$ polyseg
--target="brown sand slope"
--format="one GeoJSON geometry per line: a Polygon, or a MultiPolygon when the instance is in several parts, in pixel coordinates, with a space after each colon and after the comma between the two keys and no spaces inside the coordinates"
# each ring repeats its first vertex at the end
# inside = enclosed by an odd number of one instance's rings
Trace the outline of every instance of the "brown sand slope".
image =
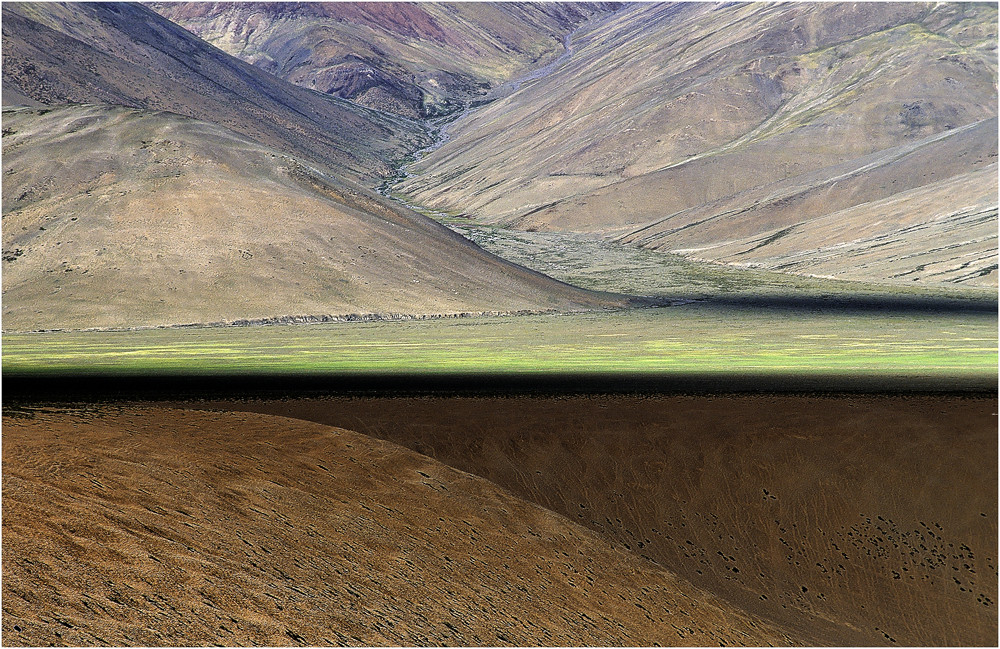
{"type": "Polygon", "coordinates": [[[299,159],[256,144],[218,126],[165,113],[96,106],[6,110],[3,117],[3,323],[6,330],[144,326],[307,315],[393,313],[419,314],[588,308],[621,303],[619,299],[582,291],[503,261],[434,222],[319,171],[299,159]]]}
{"type": "Polygon", "coordinates": [[[489,88],[529,67],[541,65],[563,52],[562,38],[591,15],[608,11],[611,3],[251,3],[157,2],[150,5],[154,10],[225,51],[293,83],[355,101],[363,105],[413,117],[453,111],[469,101],[482,98],[489,88]]]}
{"type": "MultiPolygon", "coordinates": [[[[924,147],[909,160],[892,161],[870,175],[829,192],[846,163],[860,169],[867,156],[892,154],[893,149],[997,116],[996,6],[953,3],[728,3],[630,5],[574,41],[574,56],[552,74],[460,120],[449,130],[450,140],[411,167],[412,176],[397,186],[415,202],[522,229],[553,229],[622,235],[666,219],[668,227],[653,244],[665,250],[718,246],[753,234],[766,238],[772,223],[799,216],[787,226],[965,173],[996,161],[996,137],[983,136],[987,159],[948,148],[924,147]],[[788,205],[771,199],[787,193],[791,182],[807,195],[789,212],[788,205]],[[935,175],[912,174],[918,164],[934,168],[935,175]],[[714,212],[706,206],[726,201],[727,207],[714,212]],[[702,212],[704,222],[684,218],[702,212]],[[675,222],[684,231],[668,232],[675,222]]],[[[884,279],[907,268],[891,264],[881,272],[872,267],[869,279],[884,279]]],[[[740,260],[776,266],[763,249],[740,260]]],[[[954,232],[944,228],[939,246],[957,243],[954,232]]],[[[907,241],[911,250],[923,249],[925,240],[907,241]]],[[[936,202],[946,204],[953,196],[943,190],[936,202]]],[[[822,242],[805,241],[803,253],[822,242]]],[[[923,214],[932,224],[939,212],[923,214]]],[[[699,256],[721,259],[710,250],[699,256]]]]}
{"type": "Polygon", "coordinates": [[[394,161],[428,141],[424,127],[414,122],[371,110],[288,83],[220,51],[142,5],[126,3],[5,3],[3,7],[3,82],[13,82],[23,94],[44,103],[102,103],[173,112],[219,124],[267,145],[321,163],[371,187],[390,171],[394,161]]]}
{"type": "Polygon", "coordinates": [[[310,645],[323,644],[516,645],[791,644],[797,639],[716,599],[597,534],[516,497],[486,481],[388,443],[343,430],[270,416],[124,407],[87,411],[41,411],[28,418],[3,417],[3,640],[5,645],[175,645],[224,644],[310,645]]]}
{"type": "Polygon", "coordinates": [[[507,399],[337,399],[249,404],[222,404],[343,425],[401,444],[488,479],[611,538],[744,609],[805,633],[814,643],[840,645],[997,645],[997,399],[926,397],[870,397],[816,398],[787,397],[726,397],[507,399]]]}

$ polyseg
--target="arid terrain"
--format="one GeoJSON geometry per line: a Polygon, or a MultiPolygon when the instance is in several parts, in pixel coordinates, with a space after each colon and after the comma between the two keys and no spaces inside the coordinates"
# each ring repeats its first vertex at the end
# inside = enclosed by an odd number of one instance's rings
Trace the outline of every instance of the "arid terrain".
{"type": "Polygon", "coordinates": [[[996,3],[168,3],[2,3],[2,310],[4,399],[2,417],[2,644],[6,646],[662,646],[997,646],[997,7],[996,3]]]}
{"type": "Polygon", "coordinates": [[[346,430],[278,417],[239,413],[211,413],[140,407],[32,410],[3,420],[3,640],[5,645],[331,645],[594,645],[791,644],[803,638],[738,609],[607,538],[476,477],[390,443],[346,430]]]}
{"type": "Polygon", "coordinates": [[[824,644],[975,645],[996,643],[997,532],[995,491],[997,444],[996,398],[736,396],[711,397],[415,398],[298,400],[254,403],[220,403],[215,406],[291,416],[351,428],[404,446],[490,480],[607,537],[750,612],[802,633],[808,642],[824,644]]]}
{"type": "Polygon", "coordinates": [[[218,126],[168,113],[102,106],[8,109],[4,114],[3,200],[4,326],[6,330],[149,326],[308,316],[363,314],[439,314],[468,312],[570,310],[624,305],[627,299],[580,290],[499,259],[441,225],[312,166],[308,161],[265,147],[218,126]]]}
{"type": "Polygon", "coordinates": [[[996,483],[996,399],[977,397],[592,397],[546,398],[339,398],[175,404],[170,408],[129,404],[6,409],[3,423],[4,573],[4,644],[183,644],[654,645],[658,644],[985,645],[996,644],[997,510],[994,494],[981,486],[996,483]]]}
{"type": "Polygon", "coordinates": [[[516,229],[563,230],[617,237],[620,241],[701,259],[805,273],[867,280],[996,285],[996,6],[966,4],[873,3],[730,4],[631,4],[574,38],[574,56],[549,75],[449,126],[449,141],[407,168],[408,175],[394,189],[417,204],[516,229]]]}
{"type": "Polygon", "coordinates": [[[44,104],[89,103],[168,111],[215,123],[271,147],[326,165],[363,184],[391,172],[396,160],[429,138],[423,125],[290,84],[223,53],[145,7],[130,3],[14,3],[5,3],[3,10],[3,86],[44,104]]]}
{"type": "Polygon", "coordinates": [[[479,6],[461,3],[308,3],[290,7],[272,3],[246,2],[226,5],[184,2],[150,2],[149,7],[226,52],[293,83],[350,100],[365,106],[415,118],[447,114],[483,99],[494,86],[543,65],[564,51],[564,37],[591,17],[605,15],[615,7],[614,3],[498,3],[479,6]]]}
{"type": "Polygon", "coordinates": [[[575,289],[489,255],[465,239],[373,191],[399,159],[431,141],[427,125],[290,84],[218,50],[140,5],[13,3],[4,7],[4,97],[27,108],[8,108],[4,115],[3,251],[4,331],[140,327],[354,317],[383,317],[551,311],[622,307],[628,299],[575,289]]]}
{"type": "MultiPolygon", "coordinates": [[[[562,231],[713,263],[886,285],[996,287],[996,8],[989,5],[900,3],[846,4],[403,5],[157,4],[101,4],[7,3],[3,20],[4,100],[28,107],[4,114],[4,331],[283,321],[359,315],[370,317],[573,310],[625,305],[624,298],[581,292],[496,260],[411,212],[513,231],[562,231]]],[[[594,269],[616,256],[613,248],[592,247],[594,269]]]]}

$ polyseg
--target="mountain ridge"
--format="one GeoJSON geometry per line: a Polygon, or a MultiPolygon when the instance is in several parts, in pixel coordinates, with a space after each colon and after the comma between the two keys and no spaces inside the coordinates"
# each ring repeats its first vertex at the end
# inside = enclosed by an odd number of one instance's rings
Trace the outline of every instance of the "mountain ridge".
{"type": "Polygon", "coordinates": [[[100,4],[6,3],[3,8],[4,83],[13,83],[22,94],[43,103],[102,103],[154,110],[166,110],[194,118],[214,122],[271,146],[309,159],[371,187],[394,169],[397,160],[429,141],[426,127],[412,120],[386,114],[290,84],[226,54],[142,5],[115,3],[100,4]]]}
{"type": "Polygon", "coordinates": [[[151,8],[225,51],[293,83],[347,99],[360,104],[415,118],[448,114],[482,98],[487,89],[560,54],[563,36],[589,17],[613,10],[617,3],[363,3],[250,3],[148,3],[151,8]]]}

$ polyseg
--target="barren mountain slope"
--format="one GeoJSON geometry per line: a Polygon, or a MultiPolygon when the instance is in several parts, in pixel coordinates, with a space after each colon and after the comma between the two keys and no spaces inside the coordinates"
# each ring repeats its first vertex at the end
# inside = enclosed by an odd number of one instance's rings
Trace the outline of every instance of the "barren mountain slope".
{"type": "MultiPolygon", "coordinates": [[[[465,213],[481,221],[528,229],[560,229],[622,235],[658,222],[688,226],[676,241],[668,232],[648,243],[665,250],[712,247],[748,237],[766,239],[780,220],[783,227],[967,173],[996,161],[996,135],[975,143],[964,137],[968,150],[930,140],[935,135],[996,117],[996,5],[891,3],[708,4],[630,6],[574,41],[574,57],[548,76],[458,122],[450,129],[448,142],[409,168],[413,175],[396,187],[419,204],[465,213]],[[869,156],[883,156],[878,185],[855,182],[831,204],[819,199],[853,164],[855,176],[874,160],[869,156]],[[815,198],[794,218],[767,200],[788,192],[790,183],[815,198]],[[683,217],[697,213],[712,221],[713,234],[692,245],[682,239],[700,231],[683,217]],[[915,158],[937,173],[913,177],[915,158]],[[892,152],[923,141],[924,146],[902,158],[892,152]],[[727,205],[716,214],[708,206],[718,201],[727,205]]],[[[889,263],[868,279],[881,279],[913,269],[889,263]]],[[[764,251],[741,260],[775,266],[764,251]]],[[[949,215],[930,211],[920,216],[928,223],[949,215]]],[[[954,244],[954,232],[942,231],[942,247],[954,244]]],[[[704,258],[725,259],[728,249],[717,255],[702,250],[704,258]]],[[[831,242],[806,242],[806,249],[831,242]]],[[[918,250],[924,242],[906,244],[918,250]]]]}
{"type": "Polygon", "coordinates": [[[427,141],[424,127],[414,122],[374,111],[282,81],[209,45],[143,6],[119,3],[3,3],[3,82],[14,84],[21,93],[44,103],[103,103],[169,111],[217,123],[277,149],[322,163],[371,187],[392,168],[393,162],[427,141]]]}
{"type": "Polygon", "coordinates": [[[392,444],[342,429],[263,415],[199,413],[163,409],[111,408],[97,411],[36,412],[29,418],[3,418],[3,636],[5,645],[331,645],[480,645],[559,646],[797,644],[803,640],[745,613],[581,526],[518,498],[488,482],[392,444]]]}
{"type": "Polygon", "coordinates": [[[537,67],[563,51],[563,37],[592,15],[609,12],[613,3],[235,3],[156,3],[149,4],[153,9],[225,51],[293,83],[355,101],[360,104],[413,117],[449,112],[483,95],[487,89],[529,67],[537,67]]]}
{"type": "Polygon", "coordinates": [[[392,441],[489,480],[603,534],[739,607],[800,632],[819,645],[990,646],[997,643],[997,398],[895,397],[808,397],[759,395],[702,397],[416,398],[294,400],[214,404],[223,409],[244,409],[345,426],[392,441]]]}
{"type": "Polygon", "coordinates": [[[168,113],[99,106],[6,109],[3,116],[3,325],[6,330],[145,326],[306,315],[394,313],[427,314],[474,311],[561,310],[621,304],[620,300],[580,290],[498,259],[440,225],[318,171],[302,161],[244,139],[221,127],[168,113]]]}
{"type": "MultiPolygon", "coordinates": [[[[671,214],[618,239],[652,248],[735,264],[860,280],[873,279],[997,285],[997,122],[995,118],[942,132],[918,141],[746,191],[671,214]]],[[[589,197],[592,205],[606,204],[614,200],[612,194],[589,197]]]]}

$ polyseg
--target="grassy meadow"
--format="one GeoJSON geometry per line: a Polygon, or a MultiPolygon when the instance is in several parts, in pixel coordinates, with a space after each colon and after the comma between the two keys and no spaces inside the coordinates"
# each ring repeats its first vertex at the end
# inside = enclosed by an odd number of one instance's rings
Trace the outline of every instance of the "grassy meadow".
{"type": "Polygon", "coordinates": [[[52,373],[138,374],[161,373],[432,373],[455,372],[502,373],[644,373],[831,374],[931,376],[989,376],[997,373],[996,317],[989,314],[936,315],[809,312],[797,309],[749,309],[695,303],[679,306],[618,312],[416,321],[187,329],[161,329],[115,332],[63,332],[4,335],[3,368],[5,376],[52,373]]]}

